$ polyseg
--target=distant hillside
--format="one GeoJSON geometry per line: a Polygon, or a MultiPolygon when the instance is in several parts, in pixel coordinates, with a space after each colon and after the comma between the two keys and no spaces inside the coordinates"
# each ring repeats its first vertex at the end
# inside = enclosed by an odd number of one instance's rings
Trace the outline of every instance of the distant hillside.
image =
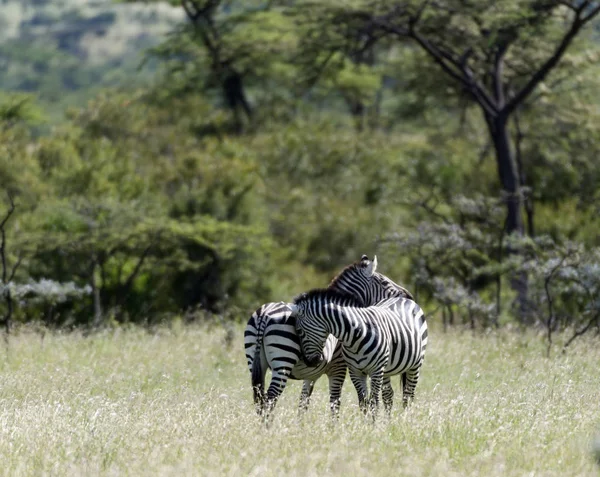
{"type": "Polygon", "coordinates": [[[155,44],[179,22],[185,18],[181,10],[164,4],[152,5],[117,4],[110,0],[0,0],[0,89],[36,93],[51,115],[60,115],[65,105],[81,103],[101,87],[118,85],[135,86],[144,82],[150,73],[137,71],[144,50],[155,44]]]}

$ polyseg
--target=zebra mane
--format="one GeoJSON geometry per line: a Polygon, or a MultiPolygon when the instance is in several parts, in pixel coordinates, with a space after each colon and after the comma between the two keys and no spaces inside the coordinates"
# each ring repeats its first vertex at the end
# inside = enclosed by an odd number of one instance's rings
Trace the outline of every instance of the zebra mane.
{"type": "Polygon", "coordinates": [[[369,258],[365,255],[363,255],[360,260],[353,263],[347,266],[339,273],[332,279],[327,288],[334,288],[339,282],[343,280],[347,274],[361,268],[364,268],[368,262],[369,258]]]}
{"type": "Polygon", "coordinates": [[[346,292],[328,288],[316,288],[300,294],[294,298],[293,303],[297,305],[298,304],[313,299],[319,299],[329,301],[337,301],[344,300],[348,302],[348,306],[364,307],[361,301],[351,294],[346,292]]]}
{"type": "Polygon", "coordinates": [[[374,275],[378,275],[384,278],[385,279],[395,287],[397,292],[397,296],[403,297],[408,299],[412,301],[415,301],[415,299],[411,292],[410,292],[404,287],[398,284],[392,280],[388,277],[378,272],[377,271],[374,275]]]}

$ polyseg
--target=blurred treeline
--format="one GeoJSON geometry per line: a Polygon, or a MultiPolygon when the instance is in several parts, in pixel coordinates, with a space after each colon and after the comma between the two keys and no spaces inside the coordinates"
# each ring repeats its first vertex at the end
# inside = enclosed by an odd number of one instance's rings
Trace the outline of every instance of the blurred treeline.
{"type": "MultiPolygon", "coordinates": [[[[548,333],[569,326],[576,332],[598,330],[600,310],[600,166],[599,61],[595,2],[522,1],[482,2],[266,1],[187,0],[170,2],[182,16],[162,39],[147,39],[153,46],[134,61],[154,66],[136,72],[129,62],[123,79],[97,93],[97,84],[77,85],[78,95],[95,94],[84,106],[67,109],[62,120],[43,118],[50,90],[55,106],[74,89],[68,81],[44,84],[46,65],[65,52],[48,42],[46,53],[1,54],[6,65],[31,62],[41,88],[10,83],[3,88],[40,93],[40,99],[6,90],[0,108],[0,185],[14,199],[15,211],[5,225],[5,283],[15,273],[3,294],[11,293],[13,321],[40,320],[52,326],[155,321],[180,316],[193,319],[207,312],[238,319],[267,300],[288,300],[304,289],[325,286],[335,273],[364,254],[378,254],[381,271],[412,290],[432,317],[441,317],[446,325],[498,326],[511,321],[547,327],[548,333]],[[502,157],[499,129],[505,126],[507,150],[502,157]],[[512,168],[513,186],[502,168],[503,160],[512,168]],[[555,64],[546,64],[569,37],[555,64]]],[[[155,8],[139,1],[135,8],[155,8]]],[[[130,5],[106,6],[117,11],[130,5]]]]}

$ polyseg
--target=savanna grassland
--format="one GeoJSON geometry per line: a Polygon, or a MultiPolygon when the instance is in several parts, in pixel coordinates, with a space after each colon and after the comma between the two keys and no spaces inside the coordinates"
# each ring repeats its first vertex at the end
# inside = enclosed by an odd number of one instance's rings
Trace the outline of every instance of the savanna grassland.
{"type": "Polygon", "coordinates": [[[598,370],[600,347],[592,342],[576,341],[566,356],[556,352],[549,358],[544,357],[545,344],[536,337],[507,331],[488,336],[455,331],[444,334],[434,327],[415,405],[406,413],[397,404],[389,420],[381,418],[374,427],[359,414],[351,384],[347,379],[339,422],[332,428],[327,409],[326,379],[319,381],[309,413],[299,420],[295,411],[301,384],[293,381],[277,406],[273,425],[268,431],[260,425],[252,407],[248,372],[244,360],[241,325],[229,330],[215,326],[173,327],[148,332],[137,329],[111,331],[91,336],[22,333],[11,338],[8,355],[4,349],[0,363],[0,458],[2,475],[388,475],[598,476],[591,452],[591,442],[600,425],[598,370]]]}
{"type": "Polygon", "coordinates": [[[0,336],[0,476],[161,475],[222,476],[402,475],[415,476],[599,476],[590,447],[600,428],[600,182],[600,1],[562,0],[388,1],[144,0],[0,0],[0,259],[0,329],[15,329],[6,348],[0,336]],[[326,379],[319,382],[308,414],[296,415],[300,383],[292,383],[282,397],[268,431],[255,415],[238,311],[323,285],[364,254],[380,256],[378,270],[412,291],[424,308],[441,312],[431,319],[430,343],[414,407],[373,423],[359,414],[354,390],[347,379],[339,421],[329,417],[326,379]],[[81,332],[38,332],[37,326],[53,330],[108,330],[84,336],[81,332]],[[561,346],[575,330],[580,336],[563,356],[561,346]],[[555,342],[547,358],[545,336],[555,342]],[[465,332],[466,326],[494,333],[465,332]]]}

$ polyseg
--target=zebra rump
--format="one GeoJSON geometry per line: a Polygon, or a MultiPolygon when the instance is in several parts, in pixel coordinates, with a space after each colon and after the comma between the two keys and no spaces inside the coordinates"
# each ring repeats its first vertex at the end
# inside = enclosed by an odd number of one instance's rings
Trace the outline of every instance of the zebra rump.
{"type": "Polygon", "coordinates": [[[295,318],[291,317],[291,310],[285,302],[274,302],[262,305],[252,315],[247,324],[244,336],[247,362],[250,370],[255,404],[259,414],[267,413],[272,409],[287,383],[288,379],[304,380],[300,402],[301,410],[306,408],[316,380],[324,374],[328,375],[330,387],[330,402],[334,412],[339,404],[341,390],[346,373],[346,367],[341,352],[341,347],[334,337],[327,339],[322,351],[323,359],[314,366],[309,366],[302,361],[300,342],[295,330],[295,318]],[[265,394],[265,375],[268,368],[272,371],[271,382],[265,394]]]}

